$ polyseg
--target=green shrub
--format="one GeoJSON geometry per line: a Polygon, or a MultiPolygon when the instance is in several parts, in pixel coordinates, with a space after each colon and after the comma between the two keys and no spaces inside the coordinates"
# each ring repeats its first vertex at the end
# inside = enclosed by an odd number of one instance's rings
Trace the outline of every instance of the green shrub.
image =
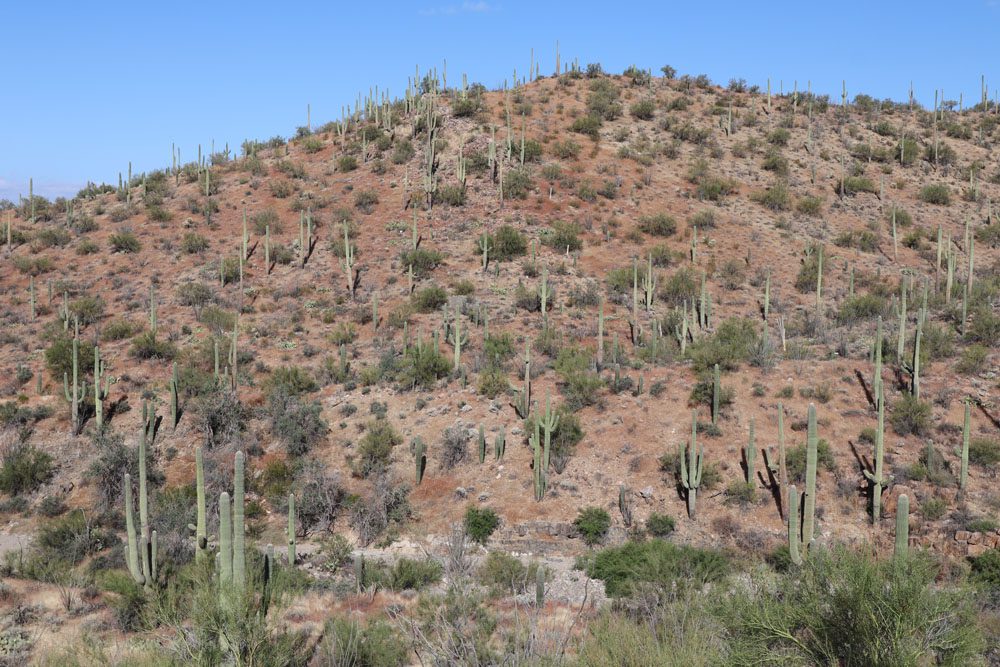
{"type": "Polygon", "coordinates": [[[943,184],[930,184],[922,188],[918,196],[920,200],[926,203],[941,205],[949,205],[951,201],[950,191],[947,185],[943,184]]]}
{"type": "Polygon", "coordinates": [[[360,190],[355,192],[354,201],[355,207],[365,213],[371,213],[379,201],[377,193],[371,190],[360,190]]]}
{"type": "Polygon", "coordinates": [[[527,242],[524,236],[513,226],[504,224],[488,237],[490,250],[489,257],[491,261],[507,261],[525,254],[527,250],[527,242]]]}
{"type": "MultiPolygon", "coordinates": [[[[72,362],[73,338],[64,332],[52,342],[45,352],[46,364],[52,376],[62,381],[64,375],[72,379],[73,371],[72,362]]],[[[94,346],[85,340],[81,339],[78,344],[78,360],[79,372],[81,376],[93,369],[94,361],[94,346]]]]}
{"type": "Polygon", "coordinates": [[[54,473],[52,456],[20,440],[6,446],[0,453],[0,491],[13,496],[32,492],[51,478],[54,473]]]}
{"type": "Polygon", "coordinates": [[[729,371],[737,369],[740,363],[748,360],[753,349],[759,339],[756,322],[748,318],[730,318],[719,324],[714,335],[701,337],[688,347],[688,353],[693,362],[694,369],[699,372],[710,370],[717,364],[724,370],[729,371]]]}
{"type": "Polygon", "coordinates": [[[375,473],[386,469],[391,461],[392,449],[402,443],[402,437],[392,426],[387,419],[378,418],[366,424],[366,432],[359,444],[356,457],[352,464],[354,473],[362,477],[367,477],[375,473]]]}
{"type": "Polygon", "coordinates": [[[527,567],[516,557],[508,553],[500,551],[491,551],[480,567],[478,573],[479,581],[485,586],[489,588],[494,595],[519,594],[525,593],[536,581],[538,564],[533,562],[527,567]]]}
{"type": "Polygon", "coordinates": [[[128,231],[124,231],[113,234],[109,237],[109,242],[113,251],[123,253],[137,253],[141,248],[141,244],[136,236],[132,233],[128,231]]]}
{"type": "Polygon", "coordinates": [[[417,249],[411,249],[403,251],[400,255],[400,261],[403,267],[407,268],[412,265],[415,277],[421,278],[425,277],[439,265],[443,259],[443,255],[438,251],[430,249],[417,247],[417,249]]]}
{"type": "Polygon", "coordinates": [[[203,252],[209,248],[209,241],[203,236],[193,232],[189,232],[184,235],[181,244],[181,250],[187,254],[195,254],[203,252]]]}
{"type": "MultiPolygon", "coordinates": [[[[786,466],[789,478],[796,483],[801,483],[805,481],[807,448],[805,443],[789,448],[786,453],[786,466]]],[[[836,471],[836,465],[830,445],[826,439],[820,438],[817,443],[817,468],[831,472],[836,471]]]]}
{"type": "Polygon", "coordinates": [[[586,568],[587,576],[604,581],[607,594],[612,597],[630,596],[639,586],[649,585],[666,592],[676,589],[700,589],[704,584],[719,581],[728,573],[730,567],[726,558],[718,551],[673,544],[659,539],[643,542],[628,542],[620,547],[607,548],[597,553],[586,568]]]}
{"type": "Polygon", "coordinates": [[[630,106],[630,114],[634,117],[641,120],[649,120],[653,118],[655,107],[655,102],[651,99],[643,99],[630,106]]]}
{"type": "Polygon", "coordinates": [[[1000,443],[996,440],[985,438],[971,438],[969,445],[969,459],[970,463],[987,467],[992,467],[1000,463],[1000,443]]]}
{"type": "Polygon", "coordinates": [[[474,542],[485,545],[488,539],[499,526],[500,520],[496,513],[490,508],[478,508],[470,505],[465,514],[464,521],[465,530],[467,534],[474,542]]]}
{"type": "Polygon", "coordinates": [[[369,620],[364,626],[357,618],[335,617],[326,621],[322,634],[323,639],[318,648],[321,663],[325,665],[344,667],[402,667],[409,662],[410,649],[406,638],[400,635],[390,623],[376,619],[369,620]]]}
{"type": "Polygon", "coordinates": [[[157,339],[151,331],[141,334],[133,339],[133,343],[130,349],[130,354],[135,357],[141,359],[145,359],[172,360],[177,354],[177,349],[175,345],[167,340],[163,339],[157,339]]]}
{"type": "Polygon", "coordinates": [[[868,294],[857,294],[842,301],[838,313],[838,320],[844,323],[851,323],[865,319],[873,319],[879,316],[887,317],[889,313],[889,304],[885,299],[878,295],[870,293],[868,294]]]}
{"type": "Polygon", "coordinates": [[[675,521],[672,516],[652,512],[646,522],[646,530],[655,537],[665,537],[674,531],[675,527],[675,521]]]}
{"type": "Polygon", "coordinates": [[[814,216],[819,215],[822,211],[823,200],[817,196],[807,195],[797,200],[795,209],[799,214],[814,216]]]}
{"type": "Polygon", "coordinates": [[[554,221],[549,229],[544,232],[543,237],[543,243],[548,246],[559,252],[565,252],[567,249],[572,252],[582,249],[583,243],[579,237],[580,231],[579,226],[574,223],[562,221],[554,221]]]}
{"type": "Polygon", "coordinates": [[[600,138],[600,130],[603,123],[599,117],[591,115],[577,117],[570,126],[571,131],[585,135],[596,141],[600,138]]]}
{"type": "Polygon", "coordinates": [[[611,525],[610,515],[604,509],[597,507],[587,507],[580,510],[573,524],[587,546],[593,546],[603,541],[611,525]]]}
{"type": "Polygon", "coordinates": [[[305,402],[294,394],[287,393],[281,385],[273,385],[270,390],[266,412],[270,419],[272,434],[284,442],[288,454],[293,457],[307,454],[315,444],[321,441],[330,429],[321,416],[322,407],[318,401],[305,402]]]}
{"type": "Polygon", "coordinates": [[[773,211],[782,211],[788,209],[791,202],[791,198],[787,184],[783,181],[777,181],[764,190],[752,193],[751,198],[754,201],[773,211]]]}
{"type": "Polygon", "coordinates": [[[452,369],[452,362],[450,358],[442,353],[434,350],[433,345],[429,343],[421,345],[410,345],[400,363],[396,379],[403,387],[412,389],[418,386],[427,389],[432,387],[437,380],[448,375],[452,369]]]}
{"type": "Polygon", "coordinates": [[[643,216],[639,218],[639,229],[646,233],[656,236],[670,236],[674,234],[677,228],[676,221],[670,216],[664,213],[660,213],[653,215],[643,216]]]}
{"type": "Polygon", "coordinates": [[[464,205],[466,200],[466,190],[464,186],[460,184],[449,184],[438,186],[433,196],[435,202],[442,203],[455,207],[464,205]]]}
{"type": "Polygon", "coordinates": [[[1000,550],[994,549],[990,549],[980,555],[970,559],[971,567],[970,579],[974,582],[995,590],[1000,589],[1000,550]]]}
{"type": "Polygon", "coordinates": [[[312,375],[298,366],[282,366],[274,369],[263,385],[265,394],[282,392],[291,396],[297,396],[304,393],[310,393],[319,389],[319,385],[312,375]]]}
{"type": "Polygon", "coordinates": [[[444,288],[435,285],[431,285],[415,293],[413,297],[414,306],[421,312],[426,313],[435,311],[447,302],[447,294],[444,288]]]}
{"type": "Polygon", "coordinates": [[[686,301],[689,305],[695,303],[700,293],[700,277],[691,266],[679,269],[663,282],[659,292],[659,298],[664,301],[667,305],[675,307],[683,305],[686,301]]]}
{"type": "Polygon", "coordinates": [[[929,431],[931,424],[931,405],[911,395],[905,395],[893,404],[890,419],[894,431],[899,435],[903,436],[911,434],[918,435],[926,435],[929,431]]]}
{"type": "Polygon", "coordinates": [[[503,173],[503,195],[505,199],[525,199],[529,191],[533,186],[529,172],[524,168],[517,168],[503,173]]]}
{"type": "Polygon", "coordinates": [[[404,590],[420,590],[441,580],[443,572],[442,565],[432,558],[417,560],[403,557],[397,560],[392,569],[391,574],[390,588],[397,591],[404,590]]]}
{"type": "Polygon", "coordinates": [[[353,171],[357,168],[357,159],[352,155],[347,155],[345,154],[338,158],[337,163],[337,170],[342,173],[345,173],[353,171]]]}

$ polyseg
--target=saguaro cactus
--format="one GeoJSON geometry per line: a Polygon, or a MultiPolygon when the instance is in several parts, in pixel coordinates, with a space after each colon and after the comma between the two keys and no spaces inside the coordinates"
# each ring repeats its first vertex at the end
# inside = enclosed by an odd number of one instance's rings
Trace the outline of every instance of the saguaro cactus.
{"type": "Polygon", "coordinates": [[[416,485],[420,485],[426,468],[426,446],[424,441],[418,437],[413,440],[414,448],[415,480],[416,485]]]}
{"type": "Polygon", "coordinates": [[[514,406],[518,416],[522,419],[527,419],[531,408],[531,375],[530,371],[531,365],[530,344],[527,340],[525,345],[524,368],[524,383],[522,389],[515,391],[516,396],[514,406]]]}
{"type": "Polygon", "coordinates": [[[967,483],[969,464],[970,426],[970,403],[968,397],[964,401],[964,417],[962,437],[961,459],[960,478],[960,489],[964,490],[967,483]]]}
{"type": "MultiPolygon", "coordinates": [[[[771,475],[777,482],[780,492],[778,495],[779,499],[783,493],[787,492],[788,484],[784,430],[783,405],[779,401],[778,408],[778,461],[772,461],[769,448],[764,451],[765,464],[771,475]]],[[[779,512],[782,512],[781,502],[779,501],[779,512]]]]}
{"type": "Polygon", "coordinates": [[[697,412],[692,410],[692,432],[687,453],[681,446],[680,453],[680,465],[682,486],[686,490],[689,519],[695,520],[696,510],[697,491],[701,483],[703,468],[703,448],[697,448],[696,438],[697,432],[697,412]]]}
{"type": "Polygon", "coordinates": [[[897,504],[894,556],[898,558],[905,557],[908,553],[909,505],[909,497],[905,494],[901,494],[898,499],[897,504]]]}
{"type": "Polygon", "coordinates": [[[720,395],[721,391],[720,382],[720,369],[718,364],[715,364],[713,370],[713,384],[711,421],[713,425],[716,425],[718,420],[720,407],[720,395]]]}
{"type": "Polygon", "coordinates": [[[495,457],[497,461],[502,460],[505,450],[505,430],[503,426],[501,426],[500,430],[495,439],[494,448],[495,457]]]}
{"type": "Polygon", "coordinates": [[[536,571],[536,584],[535,597],[536,607],[540,608],[544,606],[545,588],[546,574],[543,566],[539,565],[536,571]]]}
{"type": "Polygon", "coordinates": [[[484,426],[480,423],[478,434],[478,445],[479,463],[482,464],[485,462],[486,452],[486,440],[484,426]]]}
{"type": "Polygon", "coordinates": [[[242,593],[245,589],[246,583],[245,527],[245,501],[244,478],[244,454],[239,450],[235,455],[234,476],[233,517],[233,582],[237,590],[242,593]]]}
{"type": "Polygon", "coordinates": [[[749,429],[748,443],[744,450],[744,457],[746,466],[745,477],[747,484],[752,484],[754,480],[756,457],[756,451],[754,426],[754,419],[750,418],[749,429]]]}
{"type": "Polygon", "coordinates": [[[296,522],[295,497],[293,493],[289,493],[288,500],[288,514],[287,537],[287,555],[289,565],[294,565],[296,561],[296,531],[295,533],[296,522]]]}
{"type": "Polygon", "coordinates": [[[806,458],[806,486],[803,513],[803,524],[802,537],[803,543],[807,548],[814,538],[815,522],[816,488],[817,458],[818,440],[816,418],[816,410],[814,404],[810,403],[808,410],[807,443],[806,458]]]}
{"type": "Polygon", "coordinates": [[[795,485],[791,485],[787,491],[788,495],[787,528],[789,552],[791,560],[794,564],[799,565],[802,563],[801,547],[799,532],[801,517],[799,510],[799,495],[795,485]]]}
{"type": "Polygon", "coordinates": [[[171,423],[174,430],[179,422],[180,407],[179,392],[179,385],[177,373],[177,365],[175,361],[172,365],[172,376],[169,382],[170,404],[171,423]]]}
{"type": "Polygon", "coordinates": [[[208,558],[208,545],[205,479],[202,448],[198,447],[195,452],[196,458],[196,483],[197,523],[194,527],[195,533],[195,548],[196,560],[203,561],[208,558]]]}
{"type": "Polygon", "coordinates": [[[873,525],[877,524],[881,516],[881,498],[883,487],[888,483],[888,479],[883,475],[884,433],[884,425],[885,413],[884,398],[880,384],[876,399],[878,407],[878,422],[874,447],[873,470],[865,470],[864,474],[872,484],[872,521],[873,525]]]}
{"type": "Polygon", "coordinates": [[[98,430],[103,426],[104,410],[103,401],[107,399],[109,395],[111,379],[105,376],[103,389],[101,381],[105,369],[104,364],[100,356],[99,346],[94,346],[94,389],[95,411],[95,419],[98,430]]]}
{"type": "Polygon", "coordinates": [[[71,431],[73,435],[78,435],[82,427],[80,415],[80,409],[85,399],[85,391],[79,379],[79,334],[77,330],[72,341],[72,386],[70,386],[67,374],[64,371],[64,397],[70,403],[71,411],[71,431]]]}

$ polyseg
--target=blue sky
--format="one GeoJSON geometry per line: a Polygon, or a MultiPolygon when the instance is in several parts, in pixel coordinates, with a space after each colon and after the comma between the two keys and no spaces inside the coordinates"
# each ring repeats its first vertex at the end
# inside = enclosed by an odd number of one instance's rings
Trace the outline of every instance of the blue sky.
{"type": "Polygon", "coordinates": [[[724,83],[733,76],[764,85],[768,76],[790,87],[793,80],[839,99],[842,78],[850,92],[905,99],[912,79],[918,99],[929,106],[938,87],[951,99],[978,100],[981,73],[992,88],[1000,85],[1000,60],[994,51],[1000,20],[1000,0],[956,0],[946,3],[884,1],[819,3],[799,2],[523,2],[511,0],[419,0],[415,2],[309,3],[172,2],[91,3],[9,2],[0,11],[0,61],[4,66],[0,112],[0,198],[17,199],[33,176],[36,193],[51,197],[75,193],[87,180],[113,182],[131,159],[135,172],[170,166],[172,141],[181,147],[183,161],[194,160],[198,144],[237,147],[243,139],[292,134],[306,119],[306,104],[311,104],[313,125],[339,117],[341,107],[375,84],[401,94],[417,63],[423,72],[447,59],[449,82],[459,82],[464,71],[471,81],[497,86],[516,69],[526,72],[532,46],[545,74],[554,70],[555,42],[559,39],[563,61],[600,62],[608,71],[620,71],[632,63],[657,70],[665,64],[724,83]]]}

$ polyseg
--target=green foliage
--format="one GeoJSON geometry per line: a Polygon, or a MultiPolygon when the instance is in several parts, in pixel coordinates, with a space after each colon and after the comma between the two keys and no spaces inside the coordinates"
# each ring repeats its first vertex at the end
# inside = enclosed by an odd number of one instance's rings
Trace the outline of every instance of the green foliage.
{"type": "Polygon", "coordinates": [[[332,667],[402,667],[408,663],[410,651],[407,639],[399,634],[391,624],[374,618],[363,625],[357,618],[337,617],[326,621],[322,632],[323,639],[318,648],[318,653],[322,664],[332,667]]]}
{"type": "Polygon", "coordinates": [[[181,242],[181,251],[187,254],[195,254],[203,252],[208,249],[209,245],[208,239],[198,233],[190,232],[185,234],[181,242]]]}
{"type": "Polygon", "coordinates": [[[962,352],[959,360],[955,367],[956,371],[963,374],[977,374],[985,368],[985,364],[989,353],[989,349],[983,345],[977,344],[973,344],[965,348],[962,352]]]}
{"type": "MultiPolygon", "coordinates": [[[[489,243],[489,260],[494,261],[507,261],[525,254],[527,250],[527,240],[517,229],[510,225],[504,224],[488,237],[489,243]]],[[[481,252],[477,244],[476,251],[481,252]]]]}
{"type": "Polygon", "coordinates": [[[600,138],[600,130],[603,124],[599,117],[591,115],[585,115],[576,118],[570,126],[571,131],[585,135],[596,141],[600,138]]]}
{"type": "Polygon", "coordinates": [[[673,532],[675,528],[675,522],[674,518],[668,515],[652,512],[646,522],[646,529],[652,536],[661,538],[667,536],[673,532]]]}
{"type": "Polygon", "coordinates": [[[775,182],[763,191],[758,191],[751,194],[751,199],[756,202],[773,211],[780,211],[787,210],[791,204],[791,196],[787,184],[780,180],[775,182]]]}
{"type": "Polygon", "coordinates": [[[464,525],[466,533],[474,542],[485,545],[488,539],[499,526],[500,520],[496,513],[490,508],[478,508],[474,506],[470,506],[466,511],[464,518],[464,525]]]}
{"type": "Polygon", "coordinates": [[[352,155],[347,154],[340,156],[337,160],[337,171],[343,173],[347,173],[357,169],[357,159],[352,155]]]}
{"type": "Polygon", "coordinates": [[[127,253],[137,253],[141,248],[141,244],[136,236],[131,231],[123,231],[113,234],[109,238],[109,242],[111,247],[114,252],[127,253]]]}
{"type": "MultiPolygon", "coordinates": [[[[786,465],[789,479],[799,485],[805,481],[807,448],[806,443],[788,448],[786,452],[786,465]]],[[[820,438],[817,443],[817,468],[831,472],[836,471],[836,463],[830,446],[827,440],[820,438]]]]}
{"type": "Polygon", "coordinates": [[[949,205],[951,201],[950,191],[947,185],[943,184],[930,184],[921,189],[918,196],[921,201],[931,204],[944,205],[949,205]]]}
{"type": "Polygon", "coordinates": [[[989,549],[982,554],[976,557],[970,558],[971,568],[970,578],[973,582],[993,590],[1000,590],[1000,550],[994,549],[989,549]]]}
{"type": "Polygon", "coordinates": [[[630,114],[637,119],[642,120],[649,120],[653,118],[655,107],[655,102],[649,98],[638,101],[630,106],[630,114]]]}
{"type": "Polygon", "coordinates": [[[686,300],[689,307],[697,301],[700,289],[700,278],[690,266],[679,269],[664,281],[659,293],[660,299],[671,306],[682,306],[686,300]]]}
{"type": "Polygon", "coordinates": [[[48,454],[23,441],[19,440],[4,447],[0,454],[0,491],[13,496],[30,493],[49,480],[54,474],[54,465],[53,458],[48,454]]]}
{"type": "Polygon", "coordinates": [[[701,589],[705,584],[719,581],[728,573],[730,566],[727,558],[718,551],[673,544],[659,539],[643,542],[628,542],[620,547],[607,548],[595,554],[586,567],[587,576],[604,581],[607,594],[613,597],[629,596],[641,586],[648,585],[665,592],[675,589],[701,589]]]}
{"type": "Polygon", "coordinates": [[[589,546],[593,546],[603,541],[611,525],[610,515],[604,509],[597,507],[587,507],[580,510],[573,524],[583,541],[589,546]]]}
{"type": "Polygon", "coordinates": [[[552,248],[558,252],[565,252],[567,249],[572,252],[582,249],[583,245],[582,241],[579,236],[581,230],[577,224],[563,221],[554,221],[549,229],[544,232],[542,240],[544,244],[552,248]]]}
{"type": "Polygon", "coordinates": [[[728,664],[764,664],[777,655],[785,656],[789,664],[832,665],[894,665],[917,664],[960,665],[973,664],[980,645],[973,606],[964,592],[953,587],[935,585],[936,566],[924,557],[879,559],[843,548],[832,552],[812,549],[803,566],[776,580],[777,590],[745,586],[724,603],[729,607],[718,611],[728,628],[731,653],[728,664]]]}
{"type": "Polygon", "coordinates": [[[529,171],[525,168],[517,168],[503,173],[503,195],[505,199],[525,199],[533,186],[529,171]]]}
{"type": "Polygon", "coordinates": [[[969,445],[969,462],[978,465],[991,468],[1000,463],[1000,441],[988,438],[971,438],[969,445]]]}
{"type": "Polygon", "coordinates": [[[639,218],[639,229],[646,233],[656,236],[670,236],[674,234],[677,228],[676,221],[670,216],[665,213],[658,213],[656,214],[643,216],[639,218]]]}
{"type": "Polygon", "coordinates": [[[271,431],[273,435],[283,441],[289,456],[302,456],[309,452],[312,447],[324,438],[329,429],[327,424],[321,415],[322,407],[318,401],[305,402],[297,394],[287,392],[280,385],[276,385],[269,392],[266,412],[270,420],[271,431]]]}
{"type": "Polygon", "coordinates": [[[452,369],[452,359],[438,350],[436,352],[431,344],[424,344],[420,345],[411,345],[403,356],[395,379],[404,387],[408,388],[421,387],[427,389],[432,387],[437,380],[448,375],[452,369]]]}
{"type": "Polygon", "coordinates": [[[894,430],[897,434],[903,436],[911,434],[916,435],[925,435],[929,432],[931,424],[931,405],[911,395],[907,394],[903,396],[892,405],[890,420],[894,430]]]}
{"type": "Polygon", "coordinates": [[[700,337],[692,344],[688,346],[688,354],[692,360],[694,369],[699,372],[707,371],[718,364],[722,370],[729,371],[737,369],[740,363],[748,360],[759,339],[756,322],[748,318],[730,318],[721,323],[713,335],[700,337]]]}
{"type": "Polygon", "coordinates": [[[356,456],[352,463],[353,472],[360,477],[368,477],[373,474],[387,469],[391,461],[392,449],[402,443],[402,437],[392,426],[387,419],[379,418],[368,422],[366,426],[366,433],[359,443],[356,456]]]}
{"type": "MultiPolygon", "coordinates": [[[[73,338],[64,332],[54,339],[45,352],[46,364],[52,376],[61,381],[65,374],[71,381],[73,376],[72,357],[73,338]]],[[[79,372],[81,376],[92,370],[94,363],[94,346],[85,340],[81,339],[78,345],[78,356],[79,372]]]]}
{"type": "Polygon", "coordinates": [[[494,595],[521,594],[525,593],[536,580],[538,564],[532,563],[526,567],[517,557],[502,551],[491,551],[480,567],[478,573],[479,581],[485,586],[489,588],[494,595]]]}
{"type": "Polygon", "coordinates": [[[400,263],[407,271],[409,266],[413,267],[414,276],[421,278],[425,277],[439,265],[443,259],[443,255],[438,251],[430,249],[417,247],[417,249],[409,249],[400,253],[400,263]]]}
{"type": "Polygon", "coordinates": [[[857,294],[842,301],[838,313],[838,320],[843,323],[853,323],[859,320],[873,319],[879,316],[887,317],[890,313],[889,304],[882,296],[872,293],[866,294],[857,294]]]}
{"type": "Polygon", "coordinates": [[[823,200],[817,196],[807,195],[797,200],[794,210],[803,215],[815,216],[819,215],[822,211],[823,200]]]}
{"type": "Polygon", "coordinates": [[[291,396],[298,396],[304,393],[310,393],[319,389],[319,385],[313,376],[307,371],[297,366],[282,366],[273,370],[271,374],[264,383],[264,390],[265,394],[281,392],[291,396]]]}
{"type": "Polygon", "coordinates": [[[133,339],[130,354],[136,358],[143,359],[172,360],[177,354],[177,349],[175,345],[169,341],[162,338],[158,339],[151,331],[140,334],[133,339]]]}
{"type": "Polygon", "coordinates": [[[435,311],[447,302],[447,293],[444,288],[435,285],[431,285],[417,292],[413,296],[413,302],[415,307],[421,312],[426,313],[435,311]]]}

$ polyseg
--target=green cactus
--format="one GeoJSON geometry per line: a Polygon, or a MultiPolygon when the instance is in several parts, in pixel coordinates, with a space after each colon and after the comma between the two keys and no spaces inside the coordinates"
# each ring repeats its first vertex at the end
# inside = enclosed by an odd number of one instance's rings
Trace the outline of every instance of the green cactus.
{"type": "Polygon", "coordinates": [[[648,312],[652,309],[657,284],[657,280],[653,269],[652,254],[650,251],[648,258],[647,270],[642,280],[645,310],[648,312]]]}
{"type": "Polygon", "coordinates": [[[104,414],[104,410],[103,401],[108,398],[110,390],[111,378],[107,377],[104,378],[104,385],[102,389],[101,379],[104,374],[105,366],[103,361],[100,356],[99,346],[94,346],[94,385],[95,419],[98,430],[103,426],[104,414]]]}
{"type": "Polygon", "coordinates": [[[484,426],[481,424],[479,425],[478,440],[478,445],[479,463],[482,464],[485,462],[486,452],[486,439],[484,430],[484,426]]]}
{"type": "Polygon", "coordinates": [[[36,318],[36,302],[34,282],[34,277],[29,275],[29,294],[30,316],[30,321],[34,322],[36,318]]]}
{"type": "Polygon", "coordinates": [[[271,251],[270,228],[269,224],[265,226],[265,245],[264,249],[265,269],[265,275],[269,276],[271,268],[271,251]]]}
{"type": "Polygon", "coordinates": [[[349,235],[349,229],[346,220],[343,225],[344,229],[344,257],[340,264],[344,271],[348,290],[352,298],[354,298],[357,284],[357,272],[355,268],[355,259],[354,248],[350,242],[349,235]]]}
{"type": "Polygon", "coordinates": [[[802,559],[799,529],[801,518],[799,510],[799,495],[795,485],[791,485],[788,489],[787,533],[790,558],[793,563],[797,565],[802,565],[802,559]]]}
{"type": "Polygon", "coordinates": [[[874,352],[874,374],[872,384],[872,394],[876,401],[882,390],[882,367],[883,363],[882,356],[882,343],[883,339],[882,332],[882,319],[880,315],[877,320],[877,325],[874,352]]]}
{"type": "Polygon", "coordinates": [[[765,322],[767,322],[769,317],[770,301],[770,290],[771,274],[769,269],[765,279],[765,284],[763,308],[763,317],[765,322]]]}
{"type": "Polygon", "coordinates": [[[296,520],[295,497],[293,493],[289,493],[288,498],[288,513],[287,536],[287,556],[289,565],[294,565],[296,561],[296,520]]]}
{"type": "Polygon", "coordinates": [[[531,377],[530,370],[531,366],[530,343],[526,340],[524,362],[525,366],[524,375],[524,383],[522,389],[518,390],[515,389],[515,401],[513,404],[516,412],[521,419],[527,419],[531,408],[531,377]]]}
{"type": "Polygon", "coordinates": [[[808,410],[807,443],[806,458],[806,487],[804,500],[802,540],[804,546],[808,548],[814,538],[815,529],[816,485],[818,440],[816,410],[814,404],[810,403],[808,410]]]}
{"type": "Polygon", "coordinates": [[[358,554],[354,557],[353,564],[353,572],[355,579],[356,589],[359,593],[365,585],[365,558],[363,554],[358,554]]]}
{"type": "Polygon", "coordinates": [[[968,396],[964,400],[964,418],[962,436],[961,463],[960,474],[960,489],[965,490],[968,478],[969,460],[970,430],[970,402],[968,396]]]}
{"type": "Polygon", "coordinates": [[[883,474],[884,438],[885,407],[881,384],[876,399],[878,407],[878,422],[874,447],[873,470],[865,470],[864,475],[872,484],[872,523],[876,526],[881,516],[881,497],[883,488],[889,481],[883,474]]]}
{"type": "Polygon", "coordinates": [[[544,430],[544,444],[543,467],[546,472],[549,469],[551,437],[553,433],[558,427],[560,420],[560,416],[551,409],[551,395],[547,393],[546,398],[546,409],[543,417],[539,418],[540,425],[544,430]]]}
{"type": "Polygon", "coordinates": [[[503,426],[501,426],[500,430],[495,439],[494,447],[495,459],[498,461],[502,460],[505,450],[505,431],[503,426]]]}
{"type": "Polygon", "coordinates": [[[233,539],[232,516],[229,492],[221,492],[219,499],[219,550],[217,557],[220,587],[220,597],[225,589],[232,585],[233,579],[233,539]]]}
{"type": "Polygon", "coordinates": [[[195,452],[196,460],[196,483],[197,523],[194,527],[195,535],[195,552],[197,561],[202,562],[208,558],[208,544],[205,478],[202,447],[198,447],[195,452]]]}
{"type": "Polygon", "coordinates": [[[488,267],[489,252],[492,248],[489,243],[489,235],[484,231],[478,243],[478,245],[482,253],[482,268],[485,273],[488,267]]]}
{"type": "Polygon", "coordinates": [[[448,333],[448,341],[452,344],[454,352],[453,366],[457,371],[461,366],[461,354],[462,346],[468,343],[469,337],[467,332],[462,332],[461,322],[462,318],[460,313],[456,313],[454,320],[454,325],[448,333]]]}
{"type": "Polygon", "coordinates": [[[150,286],[149,299],[149,320],[151,336],[155,339],[158,327],[157,318],[157,303],[155,289],[155,285],[151,284],[150,286]]]}
{"type": "Polygon", "coordinates": [[[414,446],[415,479],[416,485],[420,485],[426,469],[426,446],[424,442],[420,437],[416,437],[413,442],[414,446]]]}
{"type": "Polygon", "coordinates": [[[79,333],[77,328],[72,341],[72,385],[69,384],[68,376],[64,371],[64,397],[70,403],[71,411],[71,431],[73,435],[78,435],[82,427],[80,408],[85,400],[85,393],[83,385],[79,379],[79,333]]]}
{"type": "Polygon", "coordinates": [[[692,431],[688,449],[680,448],[680,466],[682,486],[686,491],[689,518],[695,520],[696,510],[697,490],[701,484],[703,468],[703,448],[697,448],[697,411],[692,409],[692,431]]]}
{"type": "Polygon", "coordinates": [[[531,445],[533,454],[533,476],[535,500],[540,502],[544,496],[547,481],[546,472],[543,466],[543,454],[541,441],[540,426],[539,419],[534,419],[534,432],[529,438],[529,444],[531,445]]]}
{"type": "Polygon", "coordinates": [[[905,494],[901,494],[898,499],[897,503],[894,553],[894,557],[899,558],[905,558],[908,553],[908,547],[909,539],[908,535],[909,527],[909,497],[905,494]]]}
{"type": "Polygon", "coordinates": [[[179,421],[180,415],[180,408],[179,385],[177,371],[177,364],[173,361],[172,368],[172,375],[169,384],[171,421],[172,427],[175,430],[179,421]]]}
{"type": "MultiPolygon", "coordinates": [[[[778,408],[778,461],[772,460],[769,448],[765,449],[764,454],[765,464],[772,478],[776,483],[780,491],[778,495],[780,500],[782,494],[788,489],[788,481],[786,455],[784,431],[783,406],[779,401],[778,408]]],[[[781,506],[781,502],[779,499],[779,512],[783,512],[786,510],[781,506]]]]}
{"type": "Polygon", "coordinates": [[[544,267],[542,273],[541,282],[538,291],[541,309],[543,316],[547,314],[547,307],[548,301],[552,296],[552,288],[548,284],[547,271],[547,267],[544,267]]]}
{"type": "Polygon", "coordinates": [[[746,466],[745,475],[746,484],[753,484],[754,482],[756,455],[757,454],[755,441],[754,420],[752,417],[749,423],[749,432],[748,443],[743,452],[746,466]]]}
{"type": "Polygon", "coordinates": [[[235,453],[234,476],[233,515],[232,567],[233,571],[233,582],[237,591],[241,593],[245,590],[246,584],[245,523],[244,457],[243,453],[239,451],[235,453]]]}
{"type": "Polygon", "coordinates": [[[901,291],[901,295],[900,306],[898,310],[899,318],[899,326],[897,346],[897,353],[896,358],[897,364],[902,365],[904,356],[905,346],[905,335],[907,311],[907,281],[904,275],[901,291]]]}
{"type": "Polygon", "coordinates": [[[623,483],[619,485],[618,506],[624,524],[626,528],[631,527],[633,522],[633,515],[632,506],[629,497],[629,492],[623,483]]]}
{"type": "Polygon", "coordinates": [[[546,573],[543,566],[539,565],[536,571],[536,580],[535,599],[536,607],[541,608],[544,606],[546,573]]]}
{"type": "Polygon", "coordinates": [[[713,370],[713,384],[712,405],[711,424],[716,425],[718,421],[720,408],[720,396],[721,392],[720,379],[720,368],[718,364],[715,364],[713,370]]]}

